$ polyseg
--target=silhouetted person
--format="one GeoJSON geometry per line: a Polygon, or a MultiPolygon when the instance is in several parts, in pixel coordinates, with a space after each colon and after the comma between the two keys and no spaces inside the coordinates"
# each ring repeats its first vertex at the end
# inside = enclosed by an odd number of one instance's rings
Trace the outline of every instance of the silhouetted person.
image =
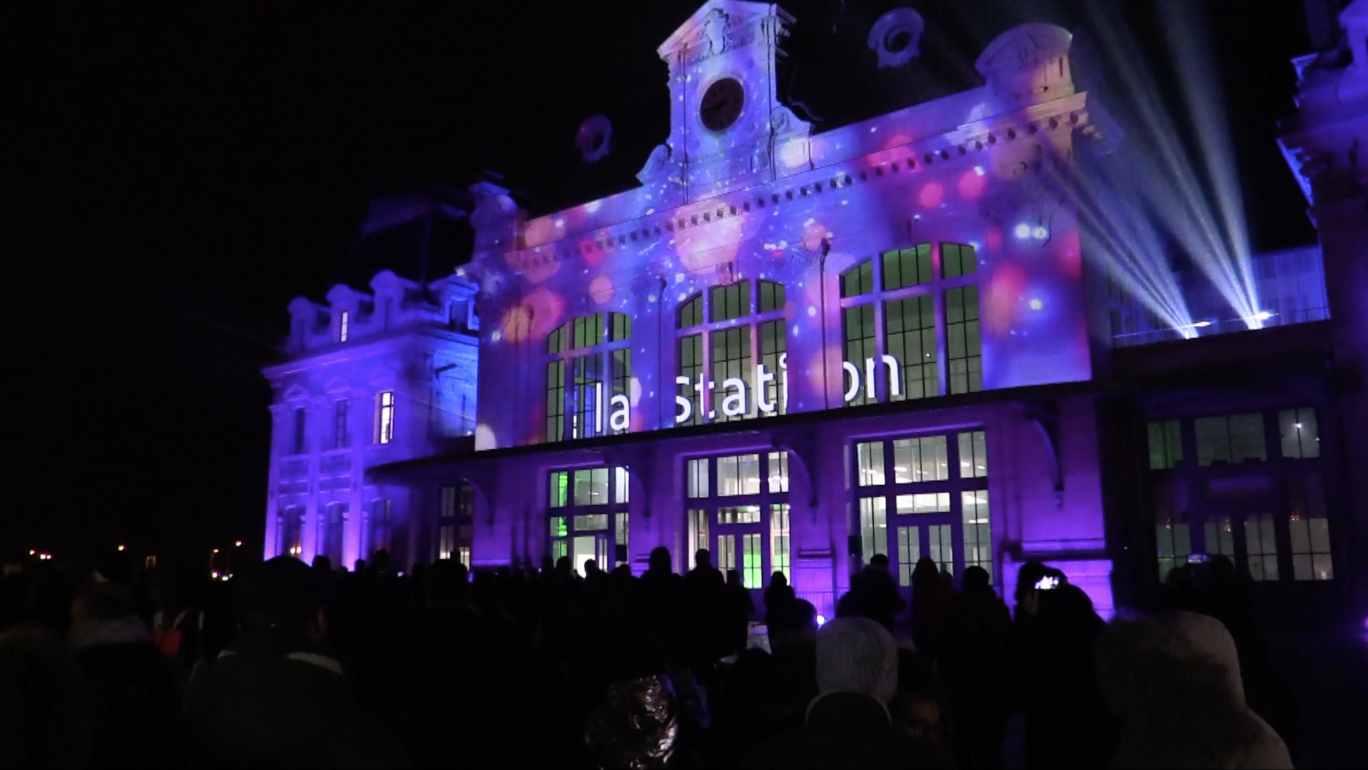
{"type": "Polygon", "coordinates": [[[1275,731],[1245,704],[1238,658],[1233,639],[1217,619],[1181,612],[1153,618],[1140,618],[1114,621],[1102,636],[1100,669],[1102,690],[1107,701],[1122,721],[1118,751],[1110,767],[1123,769],[1157,767],[1293,768],[1287,748],[1275,731]]]}
{"type": "Polygon", "coordinates": [[[328,651],[320,574],[290,557],[275,557],[243,577],[236,601],[240,635],[187,694],[186,719],[201,743],[203,762],[210,767],[392,767],[406,765],[396,738],[357,706],[338,663],[328,651]]]}
{"type": "Polygon", "coordinates": [[[1076,586],[1061,584],[1051,590],[1034,590],[1026,595],[1025,606],[1037,608],[1036,632],[1025,657],[1023,676],[1026,688],[1022,694],[1026,723],[1026,762],[1028,768],[1093,768],[1103,766],[1114,753],[1116,745],[1116,727],[1103,702],[1097,679],[1095,646],[1106,625],[1095,612],[1088,596],[1076,586]]]}
{"type": "Polygon", "coordinates": [[[796,599],[796,594],[783,572],[776,571],[772,574],[770,584],[764,591],[763,598],[767,614],[774,608],[786,602],[796,599]]]}
{"type": "Polygon", "coordinates": [[[325,555],[320,554],[313,557],[312,565],[314,569],[322,573],[330,573],[332,569],[331,559],[325,555]]]}
{"type": "Polygon", "coordinates": [[[663,547],[658,547],[651,551],[648,569],[637,582],[633,614],[638,626],[642,632],[654,636],[671,655],[680,656],[684,646],[681,639],[686,621],[684,617],[685,605],[683,578],[672,572],[669,550],[663,547]]]}
{"type": "Polygon", "coordinates": [[[754,610],[754,604],[749,590],[743,585],[739,571],[728,569],[724,596],[726,633],[728,654],[738,654],[746,649],[749,633],[749,619],[754,610]]]}
{"type": "Polygon", "coordinates": [[[943,718],[942,689],[931,661],[913,650],[898,649],[898,682],[897,693],[889,708],[894,726],[905,734],[932,744],[940,744],[943,734],[943,718]]]}
{"type": "Polygon", "coordinates": [[[797,599],[780,605],[768,615],[767,630],[771,653],[779,674],[785,702],[790,712],[792,726],[800,725],[807,706],[818,693],[816,681],[816,641],[818,630],[816,607],[805,600],[797,599]]]}
{"type": "Polygon", "coordinates": [[[988,574],[982,567],[974,566],[965,569],[961,591],[951,604],[945,649],[942,660],[950,694],[950,708],[954,725],[954,744],[957,763],[961,768],[997,768],[1003,765],[1003,748],[1009,705],[1007,647],[1012,621],[1007,607],[991,588],[988,574]]]}
{"type": "Polygon", "coordinates": [[[704,672],[719,658],[726,655],[729,642],[726,624],[726,612],[725,608],[726,582],[723,573],[712,565],[709,550],[699,549],[695,554],[695,566],[683,578],[692,621],[688,628],[688,651],[682,656],[686,664],[698,672],[704,672]]]}
{"type": "Polygon", "coordinates": [[[898,651],[892,635],[878,623],[864,617],[837,618],[818,631],[816,677],[821,694],[809,705],[803,727],[756,747],[740,765],[747,768],[910,768],[947,766],[944,757],[931,745],[903,734],[893,725],[888,709],[898,688],[898,651]]]}
{"type": "Polygon", "coordinates": [[[837,618],[858,616],[874,620],[891,632],[895,628],[896,615],[907,606],[898,589],[897,583],[889,570],[889,561],[886,555],[876,553],[870,560],[869,565],[853,578],[850,592],[843,596],[837,607],[837,618]]]}
{"type": "Polygon", "coordinates": [[[75,656],[60,639],[38,628],[28,627],[11,630],[0,635],[0,765],[10,768],[86,768],[91,760],[90,719],[86,692],[75,656]]]}
{"type": "Polygon", "coordinates": [[[94,585],[85,591],[72,606],[73,622],[69,638],[85,679],[91,710],[92,768],[182,767],[189,760],[188,747],[181,725],[181,690],[172,662],[153,644],[127,588],[113,582],[94,585]]]}
{"type": "Polygon", "coordinates": [[[363,558],[358,558],[354,564],[354,574],[359,575],[366,575],[368,572],[368,566],[367,561],[363,558]]]}
{"type": "Polygon", "coordinates": [[[931,558],[923,557],[917,562],[912,575],[912,603],[911,620],[912,638],[918,652],[932,662],[938,660],[943,651],[949,617],[950,605],[953,600],[953,591],[946,583],[939,568],[931,558]]]}

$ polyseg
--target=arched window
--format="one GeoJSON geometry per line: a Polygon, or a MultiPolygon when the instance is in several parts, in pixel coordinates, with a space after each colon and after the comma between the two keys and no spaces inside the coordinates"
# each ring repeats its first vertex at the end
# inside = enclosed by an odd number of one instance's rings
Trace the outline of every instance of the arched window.
{"type": "Polygon", "coordinates": [[[598,313],[569,320],[550,334],[548,341],[545,441],[552,442],[627,432],[630,428],[631,351],[630,347],[631,321],[629,316],[619,313],[598,313]]]}
{"type": "Polygon", "coordinates": [[[744,280],[706,290],[683,301],[677,312],[677,330],[676,424],[689,425],[732,421],[787,413],[785,287],[777,282],[744,280]]]}
{"type": "Polygon", "coordinates": [[[844,401],[852,407],[882,400],[898,401],[932,397],[945,392],[956,394],[982,390],[982,358],[979,328],[979,295],[974,280],[977,262],[972,246],[942,243],[938,255],[930,243],[887,252],[879,259],[865,260],[840,276],[843,332],[844,401]],[[942,353],[948,368],[948,388],[943,386],[942,353]]]}

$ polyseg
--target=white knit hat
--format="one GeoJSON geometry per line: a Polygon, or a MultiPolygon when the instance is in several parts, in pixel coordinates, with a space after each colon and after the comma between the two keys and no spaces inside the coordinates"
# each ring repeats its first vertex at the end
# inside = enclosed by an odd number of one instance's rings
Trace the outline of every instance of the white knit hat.
{"type": "Polygon", "coordinates": [[[843,692],[856,693],[872,697],[887,705],[896,693],[898,670],[897,644],[891,634],[877,622],[861,617],[847,617],[828,622],[818,631],[816,645],[816,678],[820,694],[843,692]]]}

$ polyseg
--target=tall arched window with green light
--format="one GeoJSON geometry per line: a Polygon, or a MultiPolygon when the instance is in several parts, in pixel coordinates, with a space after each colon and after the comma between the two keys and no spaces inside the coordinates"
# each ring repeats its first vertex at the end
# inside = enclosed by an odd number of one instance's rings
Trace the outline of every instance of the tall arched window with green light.
{"type": "Polygon", "coordinates": [[[628,315],[610,312],[581,316],[563,324],[549,335],[547,344],[545,441],[553,442],[629,432],[630,428],[632,365],[630,345],[631,321],[628,315]]]}

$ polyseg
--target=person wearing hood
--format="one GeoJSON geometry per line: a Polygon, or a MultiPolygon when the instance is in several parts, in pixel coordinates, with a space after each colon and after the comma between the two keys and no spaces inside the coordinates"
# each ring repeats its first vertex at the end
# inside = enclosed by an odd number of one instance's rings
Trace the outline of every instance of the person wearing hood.
{"type": "Polygon", "coordinates": [[[1235,641],[1220,621],[1210,617],[1181,611],[1156,618],[1138,618],[1113,621],[1101,641],[1099,667],[1101,688],[1110,708],[1120,717],[1120,742],[1112,768],[1262,768],[1289,769],[1293,767],[1287,747],[1275,731],[1246,705],[1235,641]]]}
{"type": "Polygon", "coordinates": [[[953,766],[948,757],[934,745],[902,733],[890,716],[889,705],[897,694],[899,661],[897,644],[888,630],[876,621],[861,616],[836,619],[819,629],[816,639],[816,675],[819,694],[808,706],[805,723],[799,730],[761,744],[742,761],[740,767],[761,770],[769,768],[936,768],[953,766]]]}
{"type": "Polygon", "coordinates": [[[96,583],[79,596],[72,606],[72,623],[68,638],[84,677],[91,707],[92,767],[181,767],[187,759],[187,745],[180,721],[180,685],[171,661],[153,644],[132,597],[119,583],[96,583]]]}
{"type": "Polygon", "coordinates": [[[396,737],[358,707],[337,660],[329,653],[323,609],[323,590],[318,573],[292,557],[276,557],[244,576],[237,595],[238,638],[217,657],[205,676],[193,682],[186,699],[186,717],[207,767],[235,768],[278,767],[377,768],[407,767],[407,763],[396,737]]]}

